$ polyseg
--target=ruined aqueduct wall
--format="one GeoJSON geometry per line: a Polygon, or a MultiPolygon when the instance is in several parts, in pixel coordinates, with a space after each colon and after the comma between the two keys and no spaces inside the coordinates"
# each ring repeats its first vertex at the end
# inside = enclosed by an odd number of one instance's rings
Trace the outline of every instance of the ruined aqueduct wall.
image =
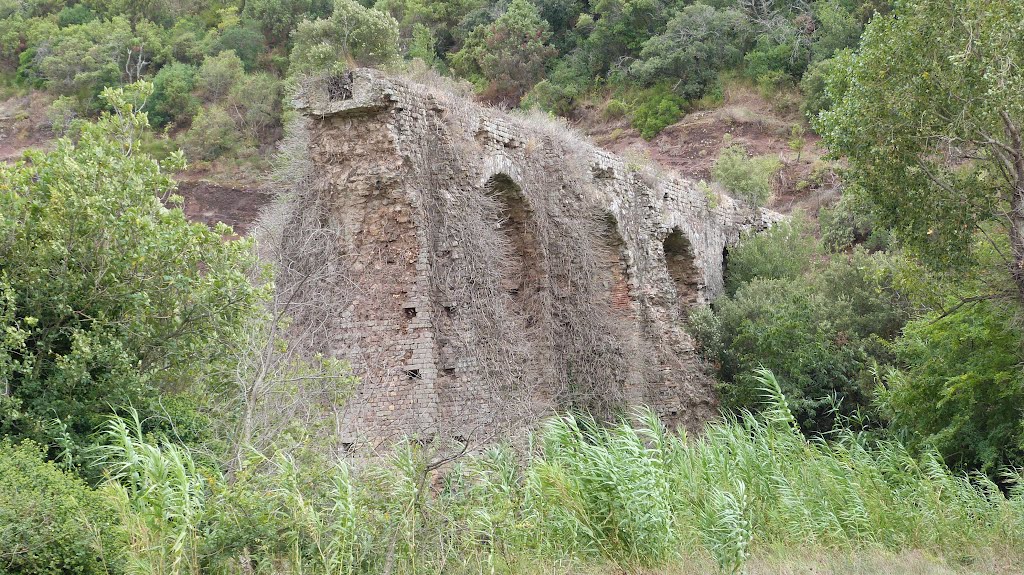
{"type": "Polygon", "coordinates": [[[628,404],[649,404],[668,422],[694,428],[713,414],[716,394],[683,326],[687,309],[722,292],[724,253],[745,228],[765,226],[771,215],[743,207],[727,197],[713,198],[691,181],[633,164],[601,150],[552,122],[505,114],[434,89],[365,69],[309,88],[298,105],[306,117],[311,183],[293,225],[315,225],[330,233],[329,254],[338,273],[330,280],[339,305],[323,319],[329,326],[325,351],[350,361],[362,381],[346,408],[343,442],[373,442],[404,435],[457,438],[479,437],[532,421],[554,408],[583,407],[607,415],[628,404]]]}

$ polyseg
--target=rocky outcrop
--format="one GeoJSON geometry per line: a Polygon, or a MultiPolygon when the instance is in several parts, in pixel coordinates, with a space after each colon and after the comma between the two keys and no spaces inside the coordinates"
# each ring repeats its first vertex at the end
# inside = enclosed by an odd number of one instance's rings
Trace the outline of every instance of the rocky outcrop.
{"type": "Polygon", "coordinates": [[[350,362],[362,381],[347,405],[340,432],[347,443],[377,442],[404,435],[456,438],[492,437],[556,409],[579,407],[607,417],[632,404],[648,404],[669,423],[694,428],[713,415],[716,403],[713,381],[699,361],[684,325],[688,310],[721,294],[726,252],[745,229],[765,227],[774,218],[646,163],[622,159],[599,149],[555,121],[539,116],[517,116],[480,106],[444,91],[368,70],[356,70],[343,77],[308,85],[296,106],[304,113],[309,163],[302,188],[291,197],[291,238],[282,245],[297,259],[314,231],[334,273],[319,280],[295,276],[281,281],[309,282],[303,293],[329,291],[332,307],[300,321],[325,321],[323,350],[350,362]]]}

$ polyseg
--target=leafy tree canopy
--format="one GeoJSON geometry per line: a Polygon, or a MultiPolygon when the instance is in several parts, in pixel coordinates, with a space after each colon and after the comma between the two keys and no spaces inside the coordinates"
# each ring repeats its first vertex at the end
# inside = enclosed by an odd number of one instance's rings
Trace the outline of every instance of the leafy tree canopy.
{"type": "Polygon", "coordinates": [[[354,0],[335,0],[333,15],[327,18],[301,22],[293,33],[294,47],[292,51],[290,73],[294,76],[304,74],[337,73],[358,65],[381,65],[393,62],[398,59],[398,23],[388,14],[372,8],[366,8],[354,0]]]}
{"type": "Polygon", "coordinates": [[[717,10],[704,4],[694,4],[684,8],[671,19],[665,32],[645,42],[638,61],[633,64],[631,69],[642,81],[651,82],[666,78],[674,82],[674,91],[687,99],[700,97],[717,80],[718,72],[730,65],[736,65],[741,61],[745,46],[749,41],[752,30],[748,20],[742,12],[732,9],[717,10]]]}
{"type": "Polygon", "coordinates": [[[239,327],[260,312],[264,294],[251,277],[258,268],[249,240],[225,241],[226,225],[216,230],[188,222],[180,209],[165,207],[160,198],[170,198],[175,186],[169,174],[184,167],[180,152],[159,163],[138,150],[140,136],[149,123],[139,108],[152,85],[143,83],[107,90],[102,95],[113,111],[102,115],[96,123],[80,125],[76,140],[60,139],[52,152],[31,152],[18,164],[0,166],[0,383],[0,433],[74,446],[101,423],[112,407],[131,404],[148,411],[158,392],[184,391],[197,382],[214,385],[239,327]]]}
{"type": "Polygon", "coordinates": [[[874,18],[865,30],[860,49],[852,59],[842,61],[830,80],[835,105],[821,115],[817,126],[832,151],[849,159],[849,176],[878,208],[878,216],[907,242],[938,265],[964,264],[970,261],[972,239],[986,220],[1000,221],[1011,241],[1006,263],[1020,293],[1024,298],[1024,150],[1021,133],[1024,115],[1024,0],[998,2],[923,0],[901,3],[892,14],[874,18]]]}
{"type": "Polygon", "coordinates": [[[528,0],[512,0],[504,14],[490,24],[478,26],[470,35],[462,49],[453,55],[451,62],[454,69],[486,86],[484,95],[489,99],[513,104],[517,104],[524,94],[543,78],[548,63],[557,51],[549,45],[550,31],[548,23],[541,18],[536,6],[528,0]]]}

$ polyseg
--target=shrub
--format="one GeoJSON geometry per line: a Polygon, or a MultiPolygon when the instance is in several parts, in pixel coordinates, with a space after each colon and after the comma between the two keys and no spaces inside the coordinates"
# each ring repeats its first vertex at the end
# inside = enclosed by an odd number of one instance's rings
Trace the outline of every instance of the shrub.
{"type": "Polygon", "coordinates": [[[778,43],[768,35],[762,35],[758,40],[754,49],[746,53],[744,57],[745,67],[744,73],[749,79],[757,81],[763,77],[781,78],[786,77],[790,80],[802,77],[808,61],[806,49],[802,47],[795,51],[793,45],[788,42],[778,43]]]}
{"type": "Polygon", "coordinates": [[[116,527],[113,507],[101,494],[91,489],[80,479],[61,470],[53,463],[44,461],[42,448],[28,441],[15,445],[7,438],[0,442],[0,558],[0,573],[17,573],[23,575],[56,575],[66,573],[85,575],[107,575],[121,572],[120,557],[124,544],[116,527]]]}
{"type": "Polygon", "coordinates": [[[185,151],[191,158],[208,161],[215,159],[238,150],[243,144],[234,119],[219,105],[215,104],[202,109],[194,120],[191,127],[184,137],[182,144],[185,151]]]}
{"type": "Polygon", "coordinates": [[[761,365],[774,371],[800,423],[807,431],[826,432],[833,423],[833,397],[841,402],[839,413],[849,415],[859,410],[871,415],[872,362],[884,363],[892,358],[885,342],[895,339],[908,316],[908,306],[895,287],[893,267],[887,256],[859,250],[824,262],[821,248],[800,219],[792,223],[779,223],[766,233],[748,237],[729,252],[726,286],[729,294],[716,301],[713,313],[702,309],[690,315],[689,328],[703,357],[718,367],[723,383],[722,394],[724,404],[735,409],[757,409],[760,390],[756,371],[761,365]]]}
{"type": "Polygon", "coordinates": [[[870,249],[884,249],[889,242],[887,230],[877,229],[875,220],[872,216],[869,209],[862,205],[855,193],[846,193],[833,206],[822,208],[819,212],[819,222],[823,245],[830,250],[836,252],[845,250],[856,244],[863,244],[870,249]]]}
{"type": "Polygon", "coordinates": [[[192,93],[196,83],[196,71],[194,67],[186,64],[176,62],[162,68],[155,76],[153,80],[153,94],[148,100],[146,108],[150,121],[157,126],[163,126],[173,122],[190,120],[199,108],[199,103],[192,93]]]}
{"type": "Polygon", "coordinates": [[[612,98],[614,99],[609,100],[602,112],[602,116],[607,119],[617,119],[626,115],[628,111],[628,108],[626,104],[620,100],[612,98]]]}
{"type": "Polygon", "coordinates": [[[570,55],[557,61],[550,73],[533,88],[524,98],[523,107],[538,106],[547,111],[563,116],[569,116],[575,107],[578,98],[583,95],[592,80],[585,63],[581,58],[570,55]]]}
{"type": "Polygon", "coordinates": [[[832,395],[839,397],[847,414],[856,408],[870,405],[869,396],[859,384],[860,373],[868,363],[868,356],[847,331],[853,312],[849,303],[827,297],[801,280],[758,279],[744,286],[731,298],[716,303],[722,326],[721,374],[726,383],[722,388],[723,403],[734,409],[757,409],[762,392],[755,370],[762,366],[775,372],[799,422],[804,429],[817,432],[827,431],[831,426],[832,395]]]}
{"type": "Polygon", "coordinates": [[[722,328],[721,319],[710,306],[704,305],[691,310],[687,318],[687,330],[693,337],[697,345],[698,352],[702,359],[711,363],[718,367],[724,351],[722,344],[722,328]]]}
{"type": "Polygon", "coordinates": [[[774,156],[748,157],[746,150],[740,145],[732,145],[724,148],[712,168],[712,176],[734,196],[756,207],[765,206],[772,194],[774,177],[781,167],[781,162],[774,156]]]}
{"type": "Polygon", "coordinates": [[[1020,369],[1024,358],[1024,339],[1016,322],[1020,312],[1015,306],[982,301],[945,317],[933,313],[910,322],[893,348],[900,368],[889,373],[882,403],[889,415],[896,430],[905,433],[912,447],[937,449],[951,465],[995,474],[1002,466],[1024,466],[1024,372],[1020,369]]]}
{"type": "Polygon", "coordinates": [[[198,84],[199,92],[206,102],[217,102],[225,98],[242,78],[245,74],[242,60],[231,50],[226,50],[215,56],[210,56],[205,59],[198,72],[198,84]]]}
{"type": "Polygon", "coordinates": [[[74,98],[66,96],[60,96],[51,104],[47,111],[47,115],[53,133],[59,136],[66,135],[71,128],[73,123],[82,113],[80,102],[74,98]]]}
{"type": "Polygon", "coordinates": [[[812,268],[821,254],[820,246],[817,241],[811,234],[806,220],[799,216],[791,220],[778,223],[762,233],[750,233],[744,236],[738,246],[729,250],[726,277],[726,290],[729,295],[733,294],[742,286],[757,278],[794,280],[802,276],[812,268]]]}
{"type": "Polygon", "coordinates": [[[571,113],[575,104],[575,98],[579,96],[579,90],[574,86],[565,86],[559,85],[548,79],[545,79],[536,84],[522,99],[520,106],[525,109],[537,107],[545,111],[564,117],[571,113]]]}
{"type": "Polygon", "coordinates": [[[673,93],[667,85],[660,85],[642,93],[632,115],[631,122],[634,128],[638,130],[644,139],[652,139],[666,127],[676,122],[682,117],[686,104],[685,99],[673,93]]]}
{"type": "Polygon", "coordinates": [[[830,58],[816,63],[810,66],[800,82],[799,86],[804,99],[801,105],[801,112],[810,120],[815,119],[821,111],[826,111],[832,108],[833,101],[827,90],[827,79],[832,75],[839,64],[839,58],[830,58]]]}
{"type": "Polygon", "coordinates": [[[146,117],[133,106],[147,94],[147,84],[105,90],[104,96],[117,113],[105,113],[97,123],[79,123],[75,140],[61,138],[50,152],[31,152],[30,161],[0,167],[0,181],[6,190],[0,197],[0,263],[11,298],[4,306],[2,334],[25,333],[25,339],[0,337],[0,357],[15,358],[12,372],[4,375],[5,395],[17,405],[0,411],[0,433],[36,439],[43,443],[84,444],[112,407],[130,403],[150,413],[160,389],[183,391],[201,382],[213,384],[230,363],[230,342],[241,324],[259,315],[263,292],[251,282],[254,261],[248,241],[224,242],[223,231],[188,222],[180,210],[167,209],[158,199],[174,190],[169,174],[180,170],[184,162],[179,153],[160,163],[139,152],[139,135],[146,125],[146,117]]]}

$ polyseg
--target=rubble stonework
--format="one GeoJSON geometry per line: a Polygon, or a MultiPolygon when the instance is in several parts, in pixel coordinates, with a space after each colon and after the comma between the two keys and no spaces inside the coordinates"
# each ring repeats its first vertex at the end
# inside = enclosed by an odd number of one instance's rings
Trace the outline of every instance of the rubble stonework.
{"type": "Polygon", "coordinates": [[[307,89],[297,105],[307,118],[313,201],[304,209],[332,236],[330,249],[340,271],[330,286],[344,303],[329,316],[327,351],[350,362],[362,381],[347,405],[340,432],[345,442],[359,444],[407,435],[469,439],[529,423],[553,409],[579,407],[610,415],[627,404],[648,404],[668,423],[694,428],[713,415],[716,403],[713,381],[699,362],[684,323],[689,309],[722,293],[725,252],[745,229],[766,227],[773,214],[751,209],[678,176],[624,160],[551,123],[505,113],[372,70],[357,70],[307,89]]]}

